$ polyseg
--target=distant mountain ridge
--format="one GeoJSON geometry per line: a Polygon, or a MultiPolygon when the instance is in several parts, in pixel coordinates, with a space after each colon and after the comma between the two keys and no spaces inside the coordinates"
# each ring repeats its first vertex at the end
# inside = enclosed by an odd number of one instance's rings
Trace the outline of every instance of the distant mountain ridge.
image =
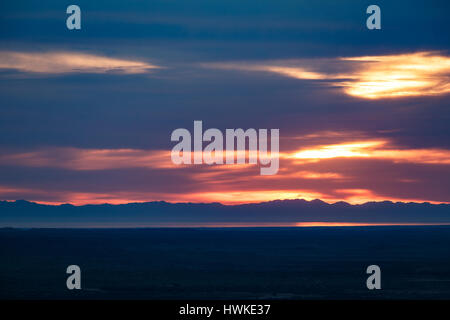
{"type": "Polygon", "coordinates": [[[440,204],[382,201],[353,205],[342,201],[331,204],[318,200],[307,201],[302,199],[294,200],[279,200],[257,203],[234,205],[225,205],[218,203],[172,203],[161,201],[121,204],[116,205],[106,204],[74,206],[70,204],[54,205],[45,205],[23,200],[11,201],[0,201],[0,227],[59,227],[63,226],[72,227],[105,227],[110,226],[119,227],[162,226],[200,224],[235,224],[256,223],[271,224],[309,222],[389,223],[450,223],[450,204],[440,204]]]}

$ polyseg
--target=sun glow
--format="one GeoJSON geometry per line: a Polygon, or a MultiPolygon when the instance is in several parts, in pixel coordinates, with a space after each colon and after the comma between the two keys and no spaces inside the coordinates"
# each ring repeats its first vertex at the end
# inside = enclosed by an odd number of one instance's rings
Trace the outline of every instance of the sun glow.
{"type": "Polygon", "coordinates": [[[339,144],[322,146],[315,149],[309,149],[300,151],[294,154],[292,157],[298,159],[324,159],[340,157],[369,157],[370,153],[366,151],[385,144],[385,141],[366,141],[364,142],[359,142],[339,144]]]}
{"type": "Polygon", "coordinates": [[[343,58],[344,61],[352,61],[361,63],[361,67],[356,72],[356,81],[343,82],[344,90],[347,94],[372,99],[393,97],[442,94],[450,92],[450,84],[449,80],[450,68],[450,58],[425,52],[411,54],[379,56],[373,56],[350,58],[343,58]]]}
{"type": "Polygon", "coordinates": [[[320,85],[329,87],[338,88],[348,95],[366,99],[394,98],[398,97],[440,95],[450,92],[450,58],[437,52],[419,52],[415,53],[378,56],[346,57],[330,59],[302,59],[278,61],[268,61],[261,63],[217,63],[204,65],[208,67],[229,70],[237,70],[247,72],[268,72],[295,79],[320,81],[320,85]]]}
{"type": "Polygon", "coordinates": [[[321,145],[307,149],[303,149],[292,154],[281,154],[284,158],[310,161],[343,157],[350,158],[372,158],[388,160],[398,163],[416,163],[439,164],[450,164],[450,150],[442,149],[402,149],[392,145],[386,140],[371,140],[369,141],[362,141],[328,145],[321,145]]]}

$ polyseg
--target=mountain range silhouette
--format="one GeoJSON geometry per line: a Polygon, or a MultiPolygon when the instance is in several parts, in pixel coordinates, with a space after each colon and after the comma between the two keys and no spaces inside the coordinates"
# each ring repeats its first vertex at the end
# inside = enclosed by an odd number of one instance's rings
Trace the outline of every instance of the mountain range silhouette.
{"type": "Polygon", "coordinates": [[[256,223],[271,224],[307,222],[334,222],[369,223],[450,223],[450,204],[439,204],[383,201],[352,205],[343,201],[330,204],[320,200],[307,201],[302,199],[295,200],[279,200],[257,203],[234,205],[225,205],[218,203],[172,203],[161,201],[121,204],[103,204],[75,206],[70,204],[48,205],[23,200],[9,201],[0,201],[0,227],[103,227],[110,226],[119,227],[162,226],[198,224],[235,224],[256,223]]]}

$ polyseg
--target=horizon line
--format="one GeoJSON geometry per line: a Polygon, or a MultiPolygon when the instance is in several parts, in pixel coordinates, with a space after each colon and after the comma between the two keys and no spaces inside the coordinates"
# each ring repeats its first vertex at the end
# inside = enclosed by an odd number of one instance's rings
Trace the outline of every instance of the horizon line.
{"type": "Polygon", "coordinates": [[[68,202],[56,202],[34,201],[24,199],[6,200],[0,200],[0,202],[14,203],[19,202],[26,202],[40,205],[55,206],[61,206],[68,205],[76,207],[91,206],[98,206],[107,205],[114,206],[136,204],[161,203],[174,204],[201,204],[205,205],[212,204],[230,207],[257,204],[265,204],[277,202],[302,201],[309,203],[318,202],[324,203],[328,205],[343,204],[351,206],[358,206],[373,203],[386,203],[386,202],[394,204],[419,204],[442,205],[448,205],[450,202],[428,201],[417,202],[415,201],[394,201],[386,199],[387,200],[373,201],[369,201],[353,204],[342,200],[334,202],[328,202],[318,198],[311,200],[307,200],[303,198],[296,198],[292,199],[278,199],[265,201],[230,204],[226,204],[219,202],[182,202],[162,200],[139,201],[122,203],[110,203],[106,202],[102,203],[96,203],[76,204],[68,202]]]}
{"type": "Polygon", "coordinates": [[[122,229],[226,229],[265,228],[341,228],[364,227],[413,227],[446,226],[450,226],[450,223],[406,222],[394,222],[390,223],[376,222],[323,222],[317,221],[315,222],[274,223],[200,223],[162,224],[138,225],[123,225],[119,226],[115,225],[75,225],[77,226],[64,224],[66,225],[40,226],[1,226],[0,230],[5,229],[59,229],[89,229],[93,230],[98,229],[113,229],[117,230],[122,229]]]}

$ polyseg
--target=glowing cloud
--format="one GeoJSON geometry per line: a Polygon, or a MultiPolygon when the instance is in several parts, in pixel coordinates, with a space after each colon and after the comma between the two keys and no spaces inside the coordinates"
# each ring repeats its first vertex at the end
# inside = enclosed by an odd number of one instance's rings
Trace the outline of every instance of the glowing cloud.
{"type": "Polygon", "coordinates": [[[323,146],[313,149],[309,149],[300,151],[294,154],[293,157],[299,159],[324,159],[340,157],[369,157],[370,155],[367,151],[374,147],[381,145],[385,143],[384,141],[367,141],[363,142],[356,142],[345,144],[340,144],[323,146]]]}
{"type": "Polygon", "coordinates": [[[304,59],[268,62],[263,64],[239,63],[225,63],[205,64],[206,67],[232,70],[269,72],[296,79],[317,80],[329,87],[339,87],[348,95],[369,99],[392,98],[410,96],[438,95],[450,92],[450,57],[430,52],[419,52],[407,54],[358,57],[348,57],[332,59],[304,59]]]}
{"type": "Polygon", "coordinates": [[[342,83],[346,88],[343,90],[348,94],[371,99],[391,97],[427,95],[436,95],[450,92],[450,58],[445,56],[433,55],[432,53],[420,52],[420,53],[397,55],[360,57],[352,58],[343,58],[342,60],[347,61],[362,62],[356,73],[356,80],[342,83]]]}
{"type": "Polygon", "coordinates": [[[0,154],[0,165],[5,170],[23,171],[23,167],[33,168],[25,171],[39,172],[43,168],[56,168],[58,175],[51,175],[47,181],[25,180],[10,184],[5,180],[0,187],[0,198],[11,200],[23,198],[44,203],[70,203],[77,204],[100,203],[122,203],[161,200],[172,202],[220,202],[226,204],[238,204],[283,199],[321,199],[328,202],[346,201],[353,204],[382,200],[428,202],[440,203],[448,200],[445,181],[448,170],[442,172],[441,167],[450,164],[450,150],[430,148],[415,149],[400,147],[388,139],[378,139],[353,132],[319,132],[291,138],[289,150],[280,154],[280,170],[276,176],[260,176],[257,167],[249,164],[233,165],[221,165],[177,166],[170,161],[170,150],[54,148],[45,148],[21,152],[16,150],[2,150],[0,154]],[[98,179],[93,189],[91,179],[94,174],[98,179]],[[117,170],[121,173],[115,176],[106,170],[117,170]],[[435,177],[444,181],[431,182],[435,177]],[[74,176],[74,171],[81,172],[74,176]],[[415,171],[410,168],[420,169],[415,171]]]}
{"type": "Polygon", "coordinates": [[[0,69],[10,69],[28,73],[42,73],[51,74],[74,73],[111,73],[134,74],[145,73],[160,67],[145,62],[113,58],[98,55],[74,52],[46,52],[48,53],[31,52],[0,51],[0,69]]]}
{"type": "Polygon", "coordinates": [[[175,166],[167,159],[170,159],[170,151],[151,151],[135,149],[89,149],[67,148],[53,148],[27,152],[0,155],[0,164],[9,165],[18,165],[34,167],[50,167],[63,168],[73,170],[103,170],[125,168],[169,168],[175,166]]]}
{"type": "Polygon", "coordinates": [[[313,72],[303,67],[296,66],[270,65],[253,65],[245,63],[215,63],[211,64],[205,64],[202,66],[216,68],[226,70],[256,71],[270,72],[293,78],[302,79],[310,79],[315,80],[326,79],[330,78],[326,74],[322,74],[317,72],[313,72]]]}
{"type": "Polygon", "coordinates": [[[336,158],[343,157],[358,157],[384,159],[396,162],[424,163],[433,164],[450,164],[450,150],[442,149],[400,149],[389,145],[389,141],[385,140],[371,140],[367,141],[359,141],[346,143],[327,145],[322,145],[298,151],[292,154],[283,154],[283,157],[293,159],[310,159],[315,160],[336,158]]]}

